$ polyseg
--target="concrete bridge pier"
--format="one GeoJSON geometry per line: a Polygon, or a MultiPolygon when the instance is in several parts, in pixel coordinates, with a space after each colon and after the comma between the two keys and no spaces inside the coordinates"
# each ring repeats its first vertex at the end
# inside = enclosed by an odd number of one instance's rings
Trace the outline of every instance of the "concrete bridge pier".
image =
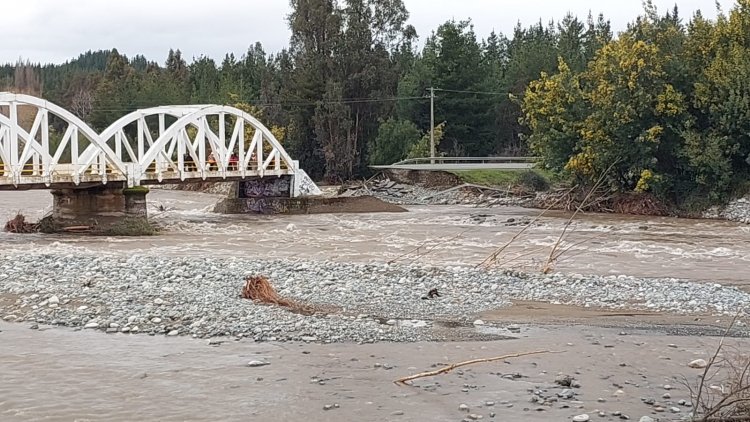
{"type": "Polygon", "coordinates": [[[74,187],[52,189],[53,205],[52,219],[57,227],[74,226],[94,226],[94,230],[104,232],[127,223],[131,225],[133,221],[139,221],[139,224],[147,224],[147,207],[146,196],[149,190],[143,187],[125,188],[125,184],[119,182],[89,187],[74,187]]]}

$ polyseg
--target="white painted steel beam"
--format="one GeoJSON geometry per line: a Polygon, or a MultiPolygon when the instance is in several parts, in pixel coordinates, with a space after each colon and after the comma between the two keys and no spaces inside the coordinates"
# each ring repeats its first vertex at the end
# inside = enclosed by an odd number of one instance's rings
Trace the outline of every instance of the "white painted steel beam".
{"type": "Polygon", "coordinates": [[[254,177],[290,175],[294,176],[293,196],[320,194],[320,190],[284,149],[272,132],[253,116],[237,108],[221,105],[190,105],[164,106],[138,110],[119,119],[99,134],[70,112],[42,99],[20,94],[0,93],[0,110],[7,110],[7,114],[0,114],[0,185],[38,185],[51,186],[57,184],[102,183],[109,181],[124,181],[130,186],[148,182],[177,182],[188,179],[201,179],[209,181],[254,177]],[[50,114],[63,121],[65,127],[62,134],[50,132],[49,121],[50,114]],[[32,109],[35,115],[33,122],[23,122],[19,117],[19,109],[32,109]],[[168,125],[167,117],[175,121],[168,125]],[[131,140],[128,134],[136,134],[131,140]]]}

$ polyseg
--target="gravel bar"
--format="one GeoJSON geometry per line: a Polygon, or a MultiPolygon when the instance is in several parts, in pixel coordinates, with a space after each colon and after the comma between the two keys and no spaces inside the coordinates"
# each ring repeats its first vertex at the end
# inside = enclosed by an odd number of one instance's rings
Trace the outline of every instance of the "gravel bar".
{"type": "Polygon", "coordinates": [[[138,333],[157,335],[189,335],[200,338],[223,336],[245,337],[260,341],[368,342],[445,340],[447,335],[434,327],[445,321],[468,326],[484,324],[476,319],[479,313],[508,306],[511,300],[537,301],[613,309],[660,311],[679,314],[708,313],[718,315],[750,314],[750,294],[735,288],[709,282],[691,282],[674,279],[646,279],[623,276],[545,275],[464,267],[436,267],[424,265],[362,264],[293,260],[224,259],[83,253],[77,250],[72,252],[6,253],[0,257],[0,318],[10,321],[58,325],[111,332],[138,333]],[[305,315],[275,306],[260,305],[239,297],[246,275],[265,274],[281,296],[334,311],[305,315]],[[423,297],[435,287],[442,296],[429,299],[423,297]]]}

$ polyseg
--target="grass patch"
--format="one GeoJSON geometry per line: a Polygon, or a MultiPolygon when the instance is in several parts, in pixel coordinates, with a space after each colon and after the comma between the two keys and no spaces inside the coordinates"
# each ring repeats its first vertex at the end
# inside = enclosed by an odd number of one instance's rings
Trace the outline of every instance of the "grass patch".
{"type": "Polygon", "coordinates": [[[493,187],[508,188],[523,187],[535,191],[548,189],[550,184],[557,179],[551,172],[539,169],[534,169],[530,170],[477,170],[453,171],[464,183],[468,183],[493,187]]]}
{"type": "Polygon", "coordinates": [[[129,218],[126,218],[115,223],[100,233],[101,235],[116,236],[152,236],[158,234],[158,228],[150,223],[147,218],[142,218],[133,217],[129,218]]]}
{"type": "Polygon", "coordinates": [[[123,194],[126,195],[148,194],[151,190],[147,187],[143,186],[138,185],[140,186],[136,186],[128,188],[123,189],[123,194]]]}

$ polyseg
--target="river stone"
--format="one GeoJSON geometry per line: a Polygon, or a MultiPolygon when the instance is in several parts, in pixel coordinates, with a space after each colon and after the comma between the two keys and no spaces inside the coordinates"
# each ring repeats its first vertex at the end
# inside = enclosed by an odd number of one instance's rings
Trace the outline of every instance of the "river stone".
{"type": "Polygon", "coordinates": [[[698,359],[691,361],[688,365],[688,367],[695,369],[702,369],[706,368],[707,364],[706,360],[702,359],[698,359]]]}
{"type": "Polygon", "coordinates": [[[590,418],[588,414],[579,414],[581,415],[577,415],[572,418],[573,422],[586,422],[590,420],[590,418]]]}
{"type": "MultiPolygon", "coordinates": [[[[168,334],[176,328],[183,335],[207,339],[213,337],[246,338],[258,341],[299,341],[303,336],[320,343],[341,342],[357,343],[434,341],[444,339],[446,330],[415,329],[415,321],[448,320],[455,327],[469,326],[484,312],[508,305],[510,300],[554,301],[569,305],[609,308],[619,307],[635,293],[642,304],[633,307],[676,313],[696,313],[715,312],[726,315],[734,310],[750,308],[750,294],[733,287],[663,278],[650,279],[622,276],[544,274],[453,266],[433,266],[410,261],[388,264],[256,258],[155,256],[128,253],[119,250],[91,253],[84,251],[72,253],[60,247],[51,246],[40,251],[30,248],[5,250],[2,258],[13,261],[13,267],[3,268],[0,278],[14,281],[0,283],[0,294],[22,295],[23,300],[6,305],[0,316],[8,320],[23,320],[48,325],[55,321],[64,326],[82,328],[89,322],[89,328],[107,329],[113,323],[131,327],[130,333],[168,334]],[[351,317],[335,312],[328,316],[298,314],[284,311],[274,306],[258,306],[239,297],[243,276],[266,273],[281,296],[306,304],[331,304],[353,313],[351,317]],[[39,299],[57,297],[61,305],[70,298],[76,300],[70,309],[52,310],[29,299],[34,294],[39,299]],[[450,299],[421,301],[421,293],[436,287],[450,299]],[[89,280],[96,280],[95,288],[81,289],[81,267],[89,280]],[[384,315],[386,320],[354,317],[360,315],[384,315]],[[162,289],[167,281],[180,286],[162,289]]],[[[473,338],[481,334],[473,331],[455,330],[473,338]]],[[[575,388],[578,382],[573,380],[568,388],[575,388]]],[[[497,333],[480,333],[484,336],[501,335],[497,333]]],[[[511,330],[517,327],[504,325],[511,330]]]]}
{"type": "Polygon", "coordinates": [[[570,387],[573,380],[573,379],[574,378],[569,375],[565,374],[561,374],[557,375],[554,381],[558,385],[566,387],[570,387]]]}
{"type": "Polygon", "coordinates": [[[259,367],[269,365],[270,363],[262,361],[254,360],[247,363],[248,368],[249,367],[259,367]]]}
{"type": "Polygon", "coordinates": [[[639,422],[655,422],[655,420],[649,416],[644,416],[639,419],[639,422]]]}

